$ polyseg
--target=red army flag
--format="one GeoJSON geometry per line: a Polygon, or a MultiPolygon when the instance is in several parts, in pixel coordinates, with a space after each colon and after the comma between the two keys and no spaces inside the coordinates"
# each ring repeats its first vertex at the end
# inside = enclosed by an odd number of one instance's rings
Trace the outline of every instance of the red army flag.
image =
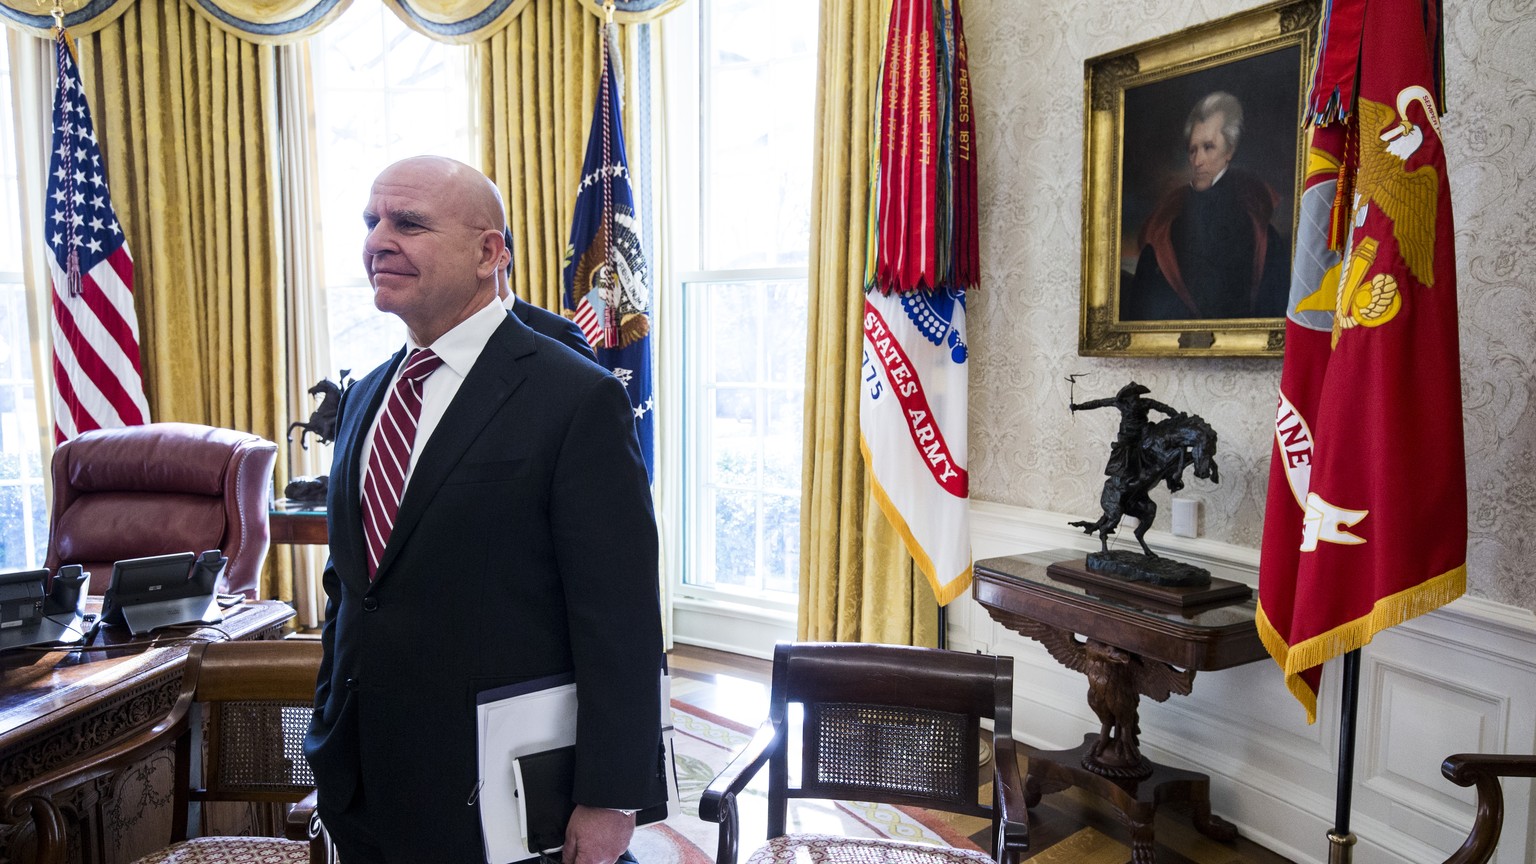
{"type": "Polygon", "coordinates": [[[1322,663],[1368,644],[1376,633],[1449,602],[1465,592],[1467,520],[1452,210],[1441,131],[1438,71],[1439,3],[1432,0],[1374,0],[1333,5],[1308,107],[1311,141],[1298,230],[1261,556],[1257,621],[1259,634],[1313,723],[1322,663]]]}

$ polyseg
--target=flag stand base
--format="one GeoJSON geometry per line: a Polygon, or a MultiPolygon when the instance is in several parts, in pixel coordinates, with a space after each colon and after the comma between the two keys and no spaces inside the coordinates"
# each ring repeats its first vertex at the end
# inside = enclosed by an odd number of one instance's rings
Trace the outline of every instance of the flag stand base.
{"type": "Polygon", "coordinates": [[[1352,832],[1341,835],[1330,831],[1327,836],[1329,841],[1329,855],[1328,860],[1329,864],[1351,864],[1353,848],[1357,841],[1356,837],[1352,832]]]}

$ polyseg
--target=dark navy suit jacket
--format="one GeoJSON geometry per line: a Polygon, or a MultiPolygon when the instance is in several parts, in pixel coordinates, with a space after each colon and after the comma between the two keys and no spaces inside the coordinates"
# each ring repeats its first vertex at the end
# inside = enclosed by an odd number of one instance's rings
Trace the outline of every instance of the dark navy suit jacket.
{"type": "Polygon", "coordinates": [[[571,320],[518,297],[512,308],[512,312],[524,323],[537,332],[554,339],[580,353],[588,359],[596,361],[595,353],[578,326],[571,320]]]}
{"type": "Polygon", "coordinates": [[[360,792],[365,797],[370,828],[391,854],[410,861],[481,861],[478,805],[467,806],[477,779],[475,697],[482,690],[574,670],[579,694],[574,801],[591,806],[634,809],[655,805],[666,797],[661,773],[658,677],[662,659],[655,518],[629,403],[618,379],[509,315],[498,327],[420,454],[374,582],[369,582],[360,511],[360,447],[404,351],[347,390],[340,409],[329,501],[330,560],[324,574],[328,616],[322,634],[325,650],[312,721],[303,746],[318,782],[320,812],[345,811],[360,792]]]}

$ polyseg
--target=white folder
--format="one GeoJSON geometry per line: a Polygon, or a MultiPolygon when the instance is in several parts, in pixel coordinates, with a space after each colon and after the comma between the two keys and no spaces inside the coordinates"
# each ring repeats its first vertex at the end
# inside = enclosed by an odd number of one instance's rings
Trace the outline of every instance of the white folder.
{"type": "MultiPolygon", "coordinates": [[[[529,848],[523,803],[526,799],[517,762],[520,758],[575,744],[577,696],[573,675],[566,673],[481,692],[477,697],[477,720],[480,818],[487,859],[492,864],[507,864],[536,857],[541,850],[529,848]]],[[[661,673],[661,715],[666,771],[667,797],[665,819],[677,814],[679,802],[674,764],[669,675],[661,673]]]]}

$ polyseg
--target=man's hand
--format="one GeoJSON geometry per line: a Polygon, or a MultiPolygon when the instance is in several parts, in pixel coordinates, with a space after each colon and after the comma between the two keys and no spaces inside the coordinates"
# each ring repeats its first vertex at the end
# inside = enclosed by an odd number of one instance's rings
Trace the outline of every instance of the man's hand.
{"type": "Polygon", "coordinates": [[[562,858],[564,864],[613,864],[627,849],[635,827],[635,817],[619,811],[576,805],[568,824],[562,858]]]}

